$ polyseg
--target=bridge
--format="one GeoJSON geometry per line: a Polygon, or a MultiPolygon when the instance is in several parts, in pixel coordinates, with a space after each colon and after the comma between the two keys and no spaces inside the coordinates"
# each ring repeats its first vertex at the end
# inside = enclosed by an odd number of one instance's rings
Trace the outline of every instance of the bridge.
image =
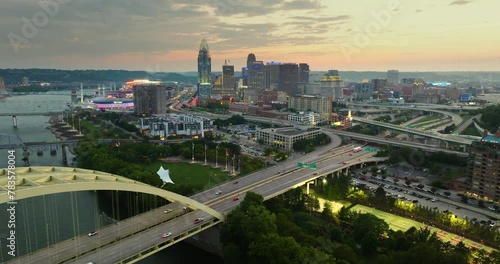
{"type": "Polygon", "coordinates": [[[402,132],[419,136],[426,138],[436,139],[441,141],[454,143],[462,145],[472,145],[473,140],[463,138],[452,135],[441,134],[437,134],[432,132],[425,132],[415,129],[413,129],[387,123],[366,119],[364,118],[354,117],[353,120],[358,122],[376,126],[381,127],[388,129],[402,132]]]}
{"type": "Polygon", "coordinates": [[[388,139],[375,136],[366,135],[357,133],[340,130],[334,130],[330,130],[337,135],[342,136],[349,137],[355,140],[361,141],[370,142],[382,145],[388,145],[402,147],[409,147],[415,149],[419,149],[425,152],[444,152],[450,154],[455,154],[461,157],[468,157],[470,153],[464,152],[451,150],[440,148],[439,146],[426,144],[396,140],[392,139],[388,139]]]}
{"type": "MultiPolygon", "coordinates": [[[[10,133],[0,133],[0,149],[8,149],[28,147],[39,147],[59,145],[65,144],[68,145],[76,145],[81,139],[66,140],[62,141],[39,141],[25,142],[20,138],[18,134],[10,133]]],[[[177,139],[155,140],[133,139],[98,139],[98,143],[102,144],[121,143],[137,143],[146,141],[150,143],[157,144],[161,144],[178,143],[188,141],[194,139],[188,138],[183,139],[177,139]]]]}
{"type": "Polygon", "coordinates": [[[0,113],[0,116],[37,116],[41,115],[48,116],[58,115],[62,113],[62,111],[39,111],[37,112],[25,112],[7,113],[0,113]]]}
{"type": "MultiPolygon", "coordinates": [[[[175,202],[162,208],[145,213],[132,220],[127,219],[114,226],[105,227],[98,232],[99,240],[83,235],[16,259],[8,263],[86,263],[91,261],[101,263],[133,263],[193,235],[224,221],[224,216],[232,211],[240,201],[234,201],[230,198],[237,196],[242,200],[246,192],[251,191],[261,194],[266,200],[321,177],[326,177],[337,171],[348,170],[349,167],[370,162],[380,162],[386,158],[373,158],[371,152],[352,153],[352,156],[342,154],[351,153],[353,148],[360,145],[351,145],[333,149],[336,144],[320,148],[314,152],[286,162],[279,168],[280,174],[275,167],[237,179],[237,182],[230,182],[187,198],[167,192],[161,189],[143,184],[115,175],[99,172],[69,168],[45,167],[19,168],[17,174],[18,178],[16,183],[17,199],[52,193],[67,191],[100,190],[112,189],[137,192],[146,192],[158,195],[175,202]],[[297,161],[317,164],[318,169],[315,174],[308,168],[297,168],[297,161]],[[167,229],[173,235],[165,240],[159,236],[167,229]],[[206,219],[200,224],[193,224],[193,220],[200,217],[206,219]],[[172,213],[164,214],[165,208],[171,209],[172,213]],[[217,195],[215,190],[221,190],[224,195],[217,195]],[[194,211],[181,209],[186,205],[194,211]],[[57,248],[57,254],[53,253],[53,248],[57,248]]],[[[0,197],[1,202],[7,201],[5,193],[6,181],[0,183],[3,188],[0,197]]]]}

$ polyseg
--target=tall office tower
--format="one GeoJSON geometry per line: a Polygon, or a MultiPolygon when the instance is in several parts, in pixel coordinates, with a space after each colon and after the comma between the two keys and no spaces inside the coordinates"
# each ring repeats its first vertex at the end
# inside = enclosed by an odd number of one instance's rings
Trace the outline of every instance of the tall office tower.
{"type": "Polygon", "coordinates": [[[250,66],[248,74],[249,74],[248,79],[248,89],[252,89],[257,91],[258,92],[264,89],[264,63],[261,61],[254,61],[250,66]]]}
{"type": "Polygon", "coordinates": [[[277,90],[278,88],[280,77],[280,67],[281,63],[279,62],[267,62],[264,69],[265,73],[265,88],[268,89],[273,90],[277,90]]]}
{"type": "Polygon", "coordinates": [[[297,64],[293,63],[285,63],[280,65],[279,80],[278,90],[281,91],[286,92],[289,96],[294,96],[301,93],[298,89],[298,79],[299,69],[297,64]]]}
{"type": "Polygon", "coordinates": [[[222,94],[224,95],[228,95],[233,96],[235,93],[234,69],[234,65],[227,65],[227,61],[226,63],[223,67],[222,72],[222,94]]]}
{"type": "Polygon", "coordinates": [[[242,82],[241,85],[243,86],[247,86],[248,84],[248,69],[249,71],[248,67],[242,67],[242,76],[241,74],[242,78],[242,82]]]}
{"type": "Polygon", "coordinates": [[[493,200],[500,200],[500,139],[500,131],[498,131],[493,135],[488,135],[486,130],[482,139],[478,142],[473,142],[470,149],[466,173],[467,177],[466,184],[466,190],[481,197],[493,200]]]}
{"type": "Polygon", "coordinates": [[[256,61],[256,56],[252,53],[250,53],[247,57],[247,68],[250,68],[251,64],[256,61]]]}
{"type": "Polygon", "coordinates": [[[134,101],[135,114],[139,115],[166,114],[166,87],[162,85],[137,85],[133,87],[134,101]]]}
{"type": "Polygon", "coordinates": [[[208,44],[204,38],[200,45],[198,57],[198,85],[197,90],[198,96],[198,100],[201,105],[208,103],[208,99],[210,99],[211,94],[211,58],[208,44]]]}
{"type": "Polygon", "coordinates": [[[398,84],[399,82],[399,74],[398,70],[388,70],[387,73],[387,82],[393,84],[398,84]]]}
{"type": "Polygon", "coordinates": [[[242,70],[243,85],[246,86],[248,85],[248,72],[252,63],[256,61],[256,57],[253,53],[249,53],[247,57],[247,63],[246,67],[243,67],[242,70]]]}
{"type": "Polygon", "coordinates": [[[299,63],[299,77],[298,81],[299,83],[303,83],[305,84],[309,83],[309,65],[306,63],[299,63]]]}
{"type": "Polygon", "coordinates": [[[373,86],[373,90],[376,91],[381,91],[385,89],[387,85],[387,81],[388,80],[379,78],[377,79],[372,79],[371,81],[373,86]]]}
{"type": "Polygon", "coordinates": [[[200,45],[198,57],[198,83],[210,83],[211,81],[211,58],[207,41],[203,39],[200,45]]]}
{"type": "Polygon", "coordinates": [[[321,96],[326,97],[332,97],[334,100],[343,97],[342,91],[343,89],[343,81],[341,76],[339,75],[338,70],[330,70],[325,74],[323,75],[320,81],[320,84],[321,96]]]}

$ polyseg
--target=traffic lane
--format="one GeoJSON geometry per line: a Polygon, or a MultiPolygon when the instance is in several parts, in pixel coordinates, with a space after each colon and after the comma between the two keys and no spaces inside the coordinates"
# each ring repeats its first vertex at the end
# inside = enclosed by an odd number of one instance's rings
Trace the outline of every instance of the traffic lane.
{"type": "Polygon", "coordinates": [[[161,237],[163,233],[172,232],[172,238],[189,230],[199,224],[194,224],[194,220],[197,218],[204,218],[206,222],[207,220],[214,218],[202,211],[197,210],[168,222],[168,223],[143,231],[136,235],[131,237],[122,239],[119,243],[106,246],[101,248],[97,251],[80,257],[76,260],[70,261],[65,263],[85,263],[89,262],[106,263],[114,263],[123,259],[130,257],[130,252],[138,252],[149,248],[167,239],[161,237]]]}
{"type": "MultiPolygon", "coordinates": [[[[279,170],[282,173],[285,173],[282,170],[286,171],[294,169],[298,169],[295,161],[291,162],[286,162],[282,165],[278,164],[276,169],[272,170],[263,171],[232,180],[231,182],[220,185],[216,188],[217,190],[212,189],[192,196],[190,197],[193,199],[203,203],[211,201],[218,198],[217,191],[218,190],[222,191],[222,195],[234,192],[247,187],[257,182],[265,180],[276,175],[279,170]],[[284,166],[284,169],[281,167],[284,166]]],[[[342,147],[338,149],[336,153],[339,155],[343,155],[352,152],[353,147],[362,146],[358,144],[354,144],[342,147]]],[[[316,156],[303,159],[304,162],[308,162],[312,163],[320,158],[316,156]]]]}
{"type": "Polygon", "coordinates": [[[21,256],[10,263],[18,263],[22,264],[27,263],[31,263],[30,259],[36,259],[38,263],[52,263],[66,260],[75,256],[95,249],[101,246],[101,245],[110,243],[120,238],[131,234],[139,230],[144,229],[149,226],[165,221],[183,213],[182,205],[174,203],[158,209],[150,211],[134,218],[121,221],[117,224],[109,225],[100,229],[96,235],[89,237],[87,232],[79,236],[53,245],[52,250],[48,250],[48,252],[38,251],[29,256],[21,256]],[[164,214],[162,208],[168,208],[172,209],[172,212],[168,214],[164,214]],[[58,254],[53,254],[55,250],[58,254]]]}

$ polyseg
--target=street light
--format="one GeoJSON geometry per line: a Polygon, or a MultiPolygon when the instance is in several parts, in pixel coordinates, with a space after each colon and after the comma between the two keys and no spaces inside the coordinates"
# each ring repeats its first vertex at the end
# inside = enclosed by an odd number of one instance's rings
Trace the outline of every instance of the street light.
{"type": "Polygon", "coordinates": [[[217,143],[216,148],[216,166],[214,167],[218,168],[218,150],[219,146],[217,143]]]}

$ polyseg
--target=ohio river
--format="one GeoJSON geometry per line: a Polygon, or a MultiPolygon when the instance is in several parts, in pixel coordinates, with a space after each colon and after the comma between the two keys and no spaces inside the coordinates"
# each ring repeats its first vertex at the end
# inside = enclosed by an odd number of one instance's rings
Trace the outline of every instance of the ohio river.
{"type": "MultiPolygon", "coordinates": [[[[65,193],[32,198],[18,201],[16,208],[16,255],[19,256],[34,251],[81,234],[86,234],[109,224],[113,223],[112,214],[104,208],[100,206],[95,191],[83,192],[65,193]]],[[[69,91],[67,95],[35,95],[17,96],[0,99],[0,113],[12,113],[58,111],[62,111],[70,100],[69,91]]],[[[0,133],[17,133],[24,142],[43,141],[54,141],[58,139],[47,129],[49,116],[17,116],[18,128],[13,128],[11,116],[0,116],[0,133]]],[[[179,243],[138,263],[148,264],[159,263],[170,263],[174,264],[203,262],[204,263],[222,263],[220,258],[188,244],[184,243],[179,243]]],[[[29,149],[31,166],[63,166],[60,147],[54,157],[49,154],[50,149],[29,149]],[[44,150],[43,156],[36,156],[37,150],[44,150]]],[[[0,204],[0,264],[11,260],[7,246],[9,229],[7,225],[8,217],[6,204],[0,204]]],[[[7,150],[0,150],[0,168],[7,168],[7,150]]],[[[22,159],[22,149],[16,149],[16,167],[24,166],[22,159]]],[[[52,247],[53,252],[57,252],[57,247],[52,247]]]]}

